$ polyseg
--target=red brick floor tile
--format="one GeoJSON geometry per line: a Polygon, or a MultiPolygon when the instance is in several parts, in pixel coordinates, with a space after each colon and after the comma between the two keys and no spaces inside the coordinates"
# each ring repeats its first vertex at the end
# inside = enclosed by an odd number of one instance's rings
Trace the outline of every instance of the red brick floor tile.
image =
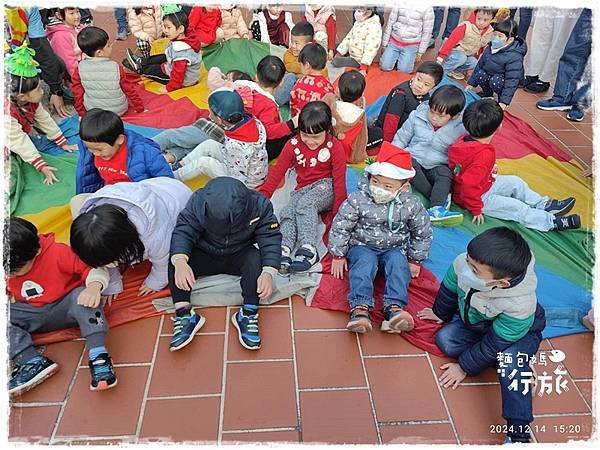
{"type": "Polygon", "coordinates": [[[60,406],[47,406],[43,407],[11,407],[10,412],[8,431],[9,441],[13,441],[48,443],[58,416],[60,410],[60,406]]]}
{"type": "Polygon", "coordinates": [[[383,422],[417,420],[447,420],[448,417],[426,357],[405,357],[403,358],[367,359],[365,362],[378,422],[383,422]],[[411,374],[409,379],[401,374],[411,374]]]}
{"type": "Polygon", "coordinates": [[[224,335],[198,335],[187,347],[175,352],[169,352],[170,337],[161,337],[149,391],[149,396],[154,397],[220,393],[222,388],[223,349],[224,341],[224,335]]]}
{"type": "MultiPolygon", "coordinates": [[[[211,307],[209,308],[197,308],[195,311],[206,319],[205,325],[201,328],[200,333],[209,333],[224,332],[225,330],[227,307],[211,307]]],[[[164,316],[163,326],[161,332],[163,334],[173,335],[173,321],[170,319],[175,316],[172,314],[168,314],[164,316]]]]}
{"type": "Polygon", "coordinates": [[[527,110],[532,114],[533,118],[537,121],[542,125],[554,133],[554,130],[575,130],[571,123],[564,117],[560,116],[553,112],[546,112],[540,111],[534,112],[527,110]]]}
{"type": "Polygon", "coordinates": [[[296,351],[299,383],[300,388],[337,387],[366,386],[355,334],[343,331],[337,332],[295,332],[296,351]]]}
{"type": "Polygon", "coordinates": [[[379,330],[376,326],[373,332],[359,335],[363,355],[393,355],[416,354],[425,354],[424,351],[416,347],[407,341],[400,335],[386,333],[379,330]]]}
{"type": "Polygon", "coordinates": [[[582,123],[572,123],[573,126],[585,135],[590,139],[594,138],[593,137],[593,125],[590,121],[590,123],[580,122],[582,123]]]}
{"type": "Polygon", "coordinates": [[[574,379],[589,378],[593,378],[594,352],[594,333],[588,332],[564,336],[550,339],[553,348],[561,350],[565,353],[566,358],[564,363],[568,369],[570,374],[574,379]]]}
{"type": "Polygon", "coordinates": [[[589,146],[593,143],[590,139],[578,130],[554,130],[552,134],[555,134],[558,139],[568,146],[589,146]]]}
{"type": "MultiPolygon", "coordinates": [[[[107,335],[106,345],[114,364],[129,363],[137,363],[150,362],[152,359],[154,347],[160,322],[160,317],[153,317],[128,323],[121,326],[110,329],[107,335]]],[[[84,364],[88,360],[84,357],[84,364]]]]}
{"type": "MultiPolygon", "coordinates": [[[[290,316],[289,308],[261,308],[259,311],[259,323],[262,341],[260,350],[249,350],[243,347],[239,342],[237,329],[231,323],[229,329],[228,348],[227,357],[228,361],[245,360],[284,359],[292,358],[292,346],[290,316]]],[[[239,309],[230,310],[230,317],[234,315],[239,309]]]]}
{"type": "Polygon", "coordinates": [[[223,430],[245,430],[284,427],[298,427],[297,418],[294,373],[292,362],[265,362],[263,363],[251,363],[229,364],[227,368],[225,400],[223,430]]]}
{"type": "Polygon", "coordinates": [[[227,433],[222,435],[222,444],[248,443],[299,443],[299,435],[297,431],[272,431],[270,432],[255,432],[233,433],[227,433]]]}
{"type": "Polygon", "coordinates": [[[128,444],[135,444],[136,440],[135,436],[131,436],[118,439],[89,439],[89,438],[78,440],[80,439],[65,439],[65,438],[53,440],[53,445],[78,446],[112,446],[128,444]]]}
{"type": "MultiPolygon", "coordinates": [[[[532,127],[542,138],[548,139],[556,139],[556,137],[553,133],[543,126],[538,124],[537,123],[536,121],[532,120],[529,123],[532,127]]],[[[528,119],[524,118],[523,119],[527,121],[528,119]]]]}
{"type": "Polygon", "coordinates": [[[79,370],[62,418],[57,431],[57,436],[122,436],[135,434],[144,391],[149,371],[149,367],[122,367],[117,369],[118,385],[110,390],[102,392],[94,392],[89,389],[90,376],[86,369],[79,370]]]}
{"type": "Polygon", "coordinates": [[[148,400],[145,407],[143,423],[140,434],[140,441],[144,442],[149,441],[174,442],[192,441],[199,442],[216,442],[218,438],[219,414],[221,397],[162,400],[148,400]]]}
{"type": "Polygon", "coordinates": [[[519,103],[520,104],[511,104],[509,109],[507,110],[511,113],[510,114],[519,118],[526,121],[531,124],[532,120],[532,117],[528,110],[526,109],[519,103]]]}
{"type": "MultiPolygon", "coordinates": [[[[560,395],[556,391],[556,384],[557,376],[554,372],[558,365],[553,363],[548,362],[547,367],[536,365],[535,369],[539,377],[545,374],[551,377],[548,381],[552,386],[552,391],[548,393],[545,391],[542,396],[537,393],[533,399],[534,414],[550,414],[573,413],[589,413],[590,410],[577,390],[571,377],[567,376],[563,377],[567,382],[566,386],[569,390],[563,391],[560,395]]],[[[542,385],[538,377],[538,392],[542,385]]]]}
{"type": "MultiPolygon", "coordinates": [[[[84,341],[67,341],[48,345],[43,354],[59,364],[59,371],[46,381],[29,391],[18,397],[13,398],[15,402],[60,402],[64,400],[69,385],[75,373],[79,359],[84,348],[84,341]]],[[[83,359],[87,364],[87,357],[83,359]]]]}
{"type": "Polygon", "coordinates": [[[292,300],[294,327],[296,330],[301,329],[345,329],[348,319],[348,315],[340,311],[332,311],[306,306],[304,299],[298,296],[293,296],[292,300]]]}
{"type": "Polygon", "coordinates": [[[532,425],[532,430],[539,443],[565,443],[571,440],[589,440],[592,432],[592,415],[585,416],[570,416],[552,417],[536,418],[532,425]]]}
{"type": "Polygon", "coordinates": [[[449,409],[462,444],[498,444],[504,441],[504,433],[491,433],[491,427],[495,425],[505,425],[506,423],[501,414],[501,403],[500,390],[497,385],[467,386],[463,385],[454,390],[442,388],[449,409]]]}
{"type": "Polygon", "coordinates": [[[439,424],[435,423],[433,424],[417,424],[390,426],[380,426],[381,437],[384,444],[458,444],[451,425],[445,423],[439,424]]]}
{"type": "Polygon", "coordinates": [[[340,391],[301,392],[300,396],[303,442],[337,444],[376,444],[378,440],[376,427],[367,390],[347,390],[340,391]]]}
{"type": "MultiPolygon", "coordinates": [[[[464,381],[466,383],[485,383],[489,382],[498,383],[498,374],[495,368],[488,368],[479,374],[471,376],[467,376],[464,381]]],[[[439,378],[445,370],[440,367],[443,365],[450,362],[456,362],[456,360],[448,357],[439,357],[434,355],[430,355],[433,367],[435,371],[438,378],[439,378]]]]}
{"type": "Polygon", "coordinates": [[[592,408],[593,402],[592,396],[593,394],[593,390],[592,381],[576,381],[576,384],[585,400],[586,400],[588,405],[592,408]]]}

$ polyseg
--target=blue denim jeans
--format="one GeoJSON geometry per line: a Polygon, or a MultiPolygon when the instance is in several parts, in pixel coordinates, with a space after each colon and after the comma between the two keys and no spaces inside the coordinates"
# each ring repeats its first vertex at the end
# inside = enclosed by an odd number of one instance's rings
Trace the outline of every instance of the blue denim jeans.
{"type": "Polygon", "coordinates": [[[399,72],[410,73],[413,71],[414,64],[418,50],[419,45],[400,46],[396,45],[390,40],[383,53],[379,61],[381,70],[386,71],[392,71],[396,65],[399,72]]]}
{"type": "Polygon", "coordinates": [[[164,130],[153,138],[154,141],[159,144],[162,153],[171,153],[176,158],[176,162],[178,162],[189,153],[193,150],[201,143],[209,139],[209,136],[197,127],[192,125],[171,129],[164,130]]]}
{"type": "Polygon", "coordinates": [[[115,8],[114,11],[114,15],[116,19],[118,28],[117,29],[118,34],[124,34],[126,33],[128,29],[128,25],[127,14],[126,8],[115,8]]]}
{"type": "Polygon", "coordinates": [[[290,95],[293,88],[295,84],[299,77],[293,73],[288,72],[284,76],[282,83],[274,92],[274,98],[279,107],[289,103],[290,99],[290,95]]]}
{"type": "MultiPolygon", "coordinates": [[[[445,29],[442,36],[442,39],[449,37],[451,33],[457,26],[460,20],[461,8],[449,7],[448,11],[445,29]]],[[[438,37],[440,31],[441,25],[443,21],[445,8],[443,7],[434,7],[434,24],[432,32],[432,38],[435,39],[438,37]]]]}
{"type": "Polygon", "coordinates": [[[464,72],[475,68],[478,60],[473,56],[467,56],[463,51],[458,49],[453,49],[443,63],[443,68],[446,73],[455,71],[458,72],[464,72]]]}
{"type": "MultiPolygon", "coordinates": [[[[518,390],[508,390],[513,379],[521,380],[528,377],[520,373],[532,371],[524,358],[520,361],[525,363],[520,365],[517,355],[520,353],[529,355],[529,358],[537,352],[542,338],[538,333],[530,332],[502,352],[513,356],[511,364],[506,363],[504,369],[504,376],[500,373],[499,378],[502,400],[502,415],[509,425],[516,427],[525,426],[533,421],[531,389],[527,394],[523,394],[523,384],[518,380],[518,390]],[[518,371],[511,381],[508,375],[514,370],[518,371]]],[[[486,332],[467,329],[458,312],[450,322],[444,325],[435,336],[436,343],[442,352],[452,358],[458,359],[461,354],[473,346],[481,342],[486,332]]],[[[512,433],[517,435],[523,433],[512,433]]]]}
{"type": "Polygon", "coordinates": [[[404,307],[408,304],[408,287],[411,277],[407,259],[404,253],[398,248],[382,250],[362,245],[357,245],[350,248],[347,255],[349,272],[350,290],[348,297],[350,308],[360,305],[374,306],[373,291],[373,283],[378,272],[381,271],[385,277],[385,289],[383,299],[384,307],[394,304],[404,307]]]}
{"type": "Polygon", "coordinates": [[[569,104],[584,103],[589,87],[584,84],[578,91],[577,86],[581,79],[591,53],[592,33],[591,10],[586,8],[581,13],[566,44],[562,57],[560,58],[557,76],[554,88],[553,100],[560,104],[569,104]]]}

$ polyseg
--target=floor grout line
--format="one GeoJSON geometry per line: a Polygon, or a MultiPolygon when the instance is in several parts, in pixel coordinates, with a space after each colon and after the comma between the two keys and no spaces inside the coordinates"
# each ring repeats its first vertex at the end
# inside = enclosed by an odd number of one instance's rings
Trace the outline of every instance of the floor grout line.
{"type": "Polygon", "coordinates": [[[259,363],[280,362],[290,362],[294,360],[291,358],[274,358],[272,359],[267,359],[245,360],[238,360],[226,361],[226,364],[230,364],[249,363],[259,363]]]}
{"type": "Polygon", "coordinates": [[[147,400],[151,401],[156,400],[173,400],[188,399],[209,398],[221,397],[221,393],[214,393],[212,394],[192,394],[184,395],[162,396],[147,396],[147,400]]]}
{"type": "Polygon", "coordinates": [[[369,388],[368,386],[364,386],[360,387],[356,386],[352,386],[350,387],[329,387],[307,388],[299,388],[300,393],[301,392],[316,392],[339,391],[345,391],[364,390],[368,390],[369,388]]]}
{"type": "Polygon", "coordinates": [[[459,436],[452,416],[443,392],[438,379],[437,375],[430,357],[429,353],[426,353],[431,372],[432,373],[441,398],[445,408],[452,427],[453,432],[457,441],[457,444],[462,444],[459,436]]]}
{"type": "Polygon", "coordinates": [[[402,354],[384,355],[386,354],[378,355],[364,355],[363,357],[366,359],[375,359],[396,358],[403,358],[422,357],[426,357],[426,353],[421,353],[423,354],[402,354]]]}
{"type": "MultiPolygon", "coordinates": [[[[116,368],[138,367],[148,367],[153,363],[151,362],[146,362],[144,363],[119,363],[113,364],[113,367],[116,368]]],[[[84,369],[89,367],[84,365],[79,365],[78,369],[84,369]]]]}
{"type": "Polygon", "coordinates": [[[164,320],[165,315],[161,315],[154,346],[153,351],[152,359],[150,365],[143,396],[137,423],[135,437],[136,435],[136,442],[139,438],[143,422],[145,411],[147,401],[154,368],[161,338],[161,331],[163,326],[164,320]]]}
{"type": "Polygon", "coordinates": [[[394,426],[413,425],[436,424],[449,424],[452,422],[449,420],[410,420],[406,421],[383,421],[379,422],[379,426],[394,426]]]}
{"type": "Polygon", "coordinates": [[[293,331],[295,332],[343,332],[347,332],[347,328],[324,328],[322,329],[297,329],[293,331]]]}
{"type": "Polygon", "coordinates": [[[589,413],[554,413],[536,414],[532,415],[537,419],[544,418],[565,417],[575,417],[592,416],[592,413],[588,412],[589,413]]]}
{"type": "Polygon", "coordinates": [[[228,351],[228,343],[230,323],[230,307],[227,306],[225,316],[225,328],[223,348],[223,358],[222,375],[221,396],[220,403],[218,431],[217,440],[217,445],[220,445],[222,442],[224,415],[225,389],[226,390],[227,363],[228,351]]]}
{"type": "Polygon", "coordinates": [[[124,440],[128,439],[135,440],[137,436],[133,435],[122,435],[100,436],[87,436],[83,435],[81,436],[59,436],[56,442],[63,443],[61,442],[69,443],[77,441],[92,441],[119,440],[124,440]]]}
{"type": "Polygon", "coordinates": [[[292,345],[292,354],[294,374],[296,405],[298,432],[299,442],[302,443],[303,441],[302,423],[300,403],[300,393],[297,360],[295,340],[294,319],[292,300],[289,296],[290,310],[289,308],[290,320],[291,333],[292,345]]]}
{"type": "Polygon", "coordinates": [[[377,435],[378,444],[383,444],[380,427],[378,422],[377,415],[371,390],[367,371],[365,361],[363,356],[362,347],[358,333],[355,333],[356,340],[358,347],[361,364],[363,370],[363,374],[365,378],[366,386],[374,422],[375,422],[376,433],[377,435]]]}
{"type": "Polygon", "coordinates": [[[225,430],[221,433],[226,434],[234,434],[251,433],[272,432],[293,431],[297,431],[297,427],[277,427],[273,428],[252,429],[230,430],[225,430]]]}
{"type": "Polygon", "coordinates": [[[10,407],[28,408],[29,407],[45,407],[58,406],[62,406],[64,402],[60,402],[56,401],[58,402],[16,402],[10,403],[10,407]]]}

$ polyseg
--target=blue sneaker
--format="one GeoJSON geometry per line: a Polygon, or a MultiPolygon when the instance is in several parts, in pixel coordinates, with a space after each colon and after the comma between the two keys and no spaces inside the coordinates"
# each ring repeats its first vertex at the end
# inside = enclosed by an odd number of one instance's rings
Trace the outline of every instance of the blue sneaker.
{"type": "Polygon", "coordinates": [[[56,373],[59,368],[58,364],[48,358],[41,356],[36,356],[21,364],[16,364],[11,374],[8,391],[10,396],[19,395],[31,389],[44,381],[56,373]]]}
{"type": "Polygon", "coordinates": [[[188,314],[171,318],[174,323],[174,329],[172,338],[169,349],[171,352],[179,350],[189,344],[192,340],[197,332],[201,329],[204,324],[206,319],[202,316],[196,314],[192,308],[188,314]]]}
{"type": "Polygon", "coordinates": [[[536,108],[547,111],[563,111],[571,109],[571,105],[563,104],[554,100],[555,99],[551,98],[546,100],[541,100],[536,103],[536,108]]]}
{"type": "Polygon", "coordinates": [[[89,365],[91,376],[90,390],[96,391],[97,390],[104,390],[109,389],[117,385],[117,380],[112,363],[112,360],[108,353],[101,353],[94,359],[89,361],[89,365]]]}
{"type": "Polygon", "coordinates": [[[572,106],[571,110],[567,113],[566,118],[571,121],[578,122],[584,121],[583,120],[585,116],[585,112],[576,106],[572,106]]]}
{"type": "MultiPolygon", "coordinates": [[[[259,332],[258,321],[259,313],[251,314],[252,315],[243,314],[243,306],[239,311],[234,314],[231,319],[233,324],[238,332],[238,339],[241,345],[247,349],[252,350],[259,350],[261,345],[261,340],[259,332]]],[[[255,311],[257,311],[259,307],[255,307],[255,311]]]]}
{"type": "Polygon", "coordinates": [[[463,214],[458,212],[454,212],[449,210],[442,206],[434,206],[427,210],[431,221],[433,225],[440,226],[456,226],[462,223],[463,219],[463,214]]]}

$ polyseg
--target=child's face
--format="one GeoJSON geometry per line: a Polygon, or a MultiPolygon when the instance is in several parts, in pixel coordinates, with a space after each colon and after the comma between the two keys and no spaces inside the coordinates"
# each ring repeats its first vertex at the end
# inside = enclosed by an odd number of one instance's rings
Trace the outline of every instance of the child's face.
{"type": "Polygon", "coordinates": [[[429,107],[428,112],[428,118],[430,122],[435,128],[439,128],[445,126],[453,118],[450,114],[446,113],[441,113],[429,107]]]}
{"type": "Polygon", "coordinates": [[[504,45],[508,45],[512,43],[514,40],[514,38],[513,37],[509,38],[503,33],[498,31],[494,31],[493,34],[494,37],[503,42],[504,45]]]}
{"type": "Polygon", "coordinates": [[[326,138],[327,133],[324,131],[317,134],[308,134],[300,131],[300,137],[302,141],[306,144],[309,149],[314,150],[321,146],[324,142],[326,138]]]}
{"type": "Polygon", "coordinates": [[[93,142],[83,141],[83,142],[94,156],[96,156],[104,160],[109,160],[113,158],[116,154],[123,143],[124,143],[125,137],[124,135],[119,135],[119,136],[113,145],[108,144],[104,142],[93,142]]]}
{"type": "Polygon", "coordinates": [[[477,277],[481,279],[486,280],[486,285],[489,287],[505,288],[510,287],[510,279],[506,278],[496,279],[491,267],[485,264],[479,262],[467,255],[467,263],[470,268],[477,277]]]}
{"type": "Polygon", "coordinates": [[[44,93],[40,82],[36,88],[26,93],[22,93],[17,95],[17,100],[26,103],[40,103],[44,93]]]}
{"type": "Polygon", "coordinates": [[[491,13],[482,11],[478,11],[476,15],[475,22],[476,27],[480,30],[483,30],[487,28],[490,24],[493,19],[493,15],[491,13]]]}
{"type": "Polygon", "coordinates": [[[170,20],[166,19],[163,22],[163,27],[165,35],[169,40],[174,40],[181,37],[184,33],[185,29],[184,29],[183,25],[175,26],[170,20]]]}
{"type": "Polygon", "coordinates": [[[279,16],[283,10],[283,6],[280,4],[271,4],[267,6],[267,8],[268,12],[273,16],[279,16]]]}
{"type": "Polygon", "coordinates": [[[297,36],[291,35],[290,40],[290,44],[289,48],[293,55],[297,57],[302,49],[312,40],[309,36],[297,36]]]}
{"type": "Polygon", "coordinates": [[[63,22],[68,25],[72,27],[76,27],[80,25],[81,16],[78,8],[66,8],[64,11],[64,17],[65,15],[63,22]]]}
{"type": "Polygon", "coordinates": [[[399,180],[387,177],[380,175],[372,175],[370,178],[370,185],[378,187],[387,190],[387,191],[396,193],[400,190],[407,184],[406,180],[399,180]]]}
{"type": "Polygon", "coordinates": [[[430,75],[423,73],[417,72],[413,78],[410,85],[412,93],[416,96],[423,96],[429,93],[435,86],[435,79],[430,75]]]}

